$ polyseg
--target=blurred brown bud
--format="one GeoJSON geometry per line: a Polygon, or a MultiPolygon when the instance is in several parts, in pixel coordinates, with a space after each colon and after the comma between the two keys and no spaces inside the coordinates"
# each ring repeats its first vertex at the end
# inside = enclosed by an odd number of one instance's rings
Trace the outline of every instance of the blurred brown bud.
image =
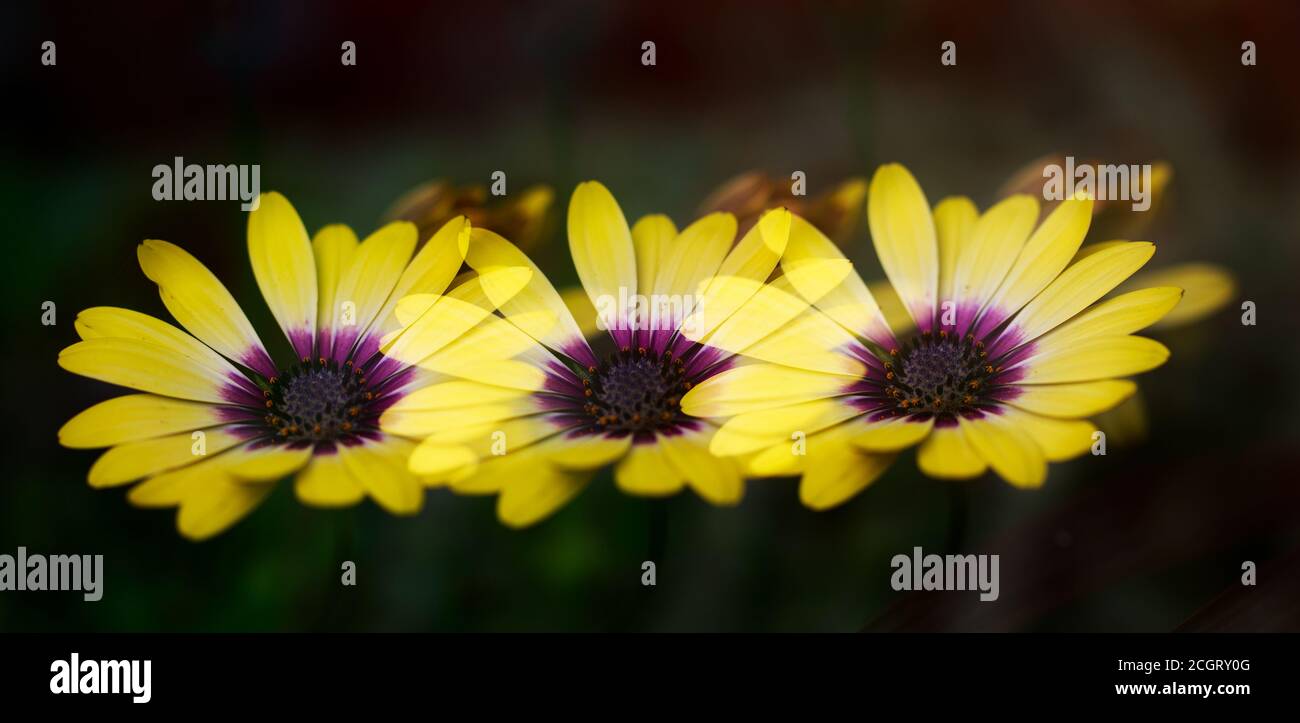
{"type": "Polygon", "coordinates": [[[719,211],[730,212],[738,218],[740,236],[748,231],[757,221],[763,212],[771,208],[784,207],[807,220],[837,243],[846,241],[857,227],[860,220],[867,190],[867,181],[861,178],[849,178],[826,193],[811,197],[793,196],[790,180],[772,176],[760,171],[750,171],[736,176],[723,183],[706,198],[700,209],[701,215],[719,211]]]}
{"type": "Polygon", "coordinates": [[[548,186],[539,184],[527,188],[522,192],[500,199],[488,196],[486,185],[456,186],[445,180],[433,180],[413,188],[398,199],[384,215],[384,221],[407,220],[417,225],[422,243],[450,219],[460,215],[466,216],[473,226],[490,230],[504,237],[523,249],[528,249],[538,244],[550,227],[550,209],[554,200],[554,191],[548,186]]]}
{"type": "MultiPolygon", "coordinates": [[[[1129,199],[1094,199],[1092,229],[1088,235],[1092,238],[1141,238],[1156,217],[1162,204],[1167,186],[1173,175],[1172,166],[1165,162],[1152,162],[1150,182],[1151,205],[1144,211],[1135,211],[1129,199]]],[[[1064,168],[1066,164],[1066,154],[1050,154],[1032,161],[1014,172],[998,191],[998,199],[1017,194],[1028,194],[1039,200],[1041,205],[1041,218],[1045,218],[1060,202],[1044,198],[1045,168],[1054,165],[1064,168]]],[[[1102,160],[1093,158],[1075,159],[1075,167],[1089,165],[1096,168],[1107,163],[1102,160]]]]}

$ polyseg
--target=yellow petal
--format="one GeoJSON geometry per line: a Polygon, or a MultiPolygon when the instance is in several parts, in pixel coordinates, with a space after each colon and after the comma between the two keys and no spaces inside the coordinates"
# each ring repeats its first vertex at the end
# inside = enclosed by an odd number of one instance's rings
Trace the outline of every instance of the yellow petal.
{"type": "Polygon", "coordinates": [[[470,447],[460,444],[444,444],[429,438],[417,445],[409,460],[408,468],[415,474],[423,478],[444,480],[451,473],[476,466],[479,462],[479,455],[470,447]]]}
{"type": "Polygon", "coordinates": [[[268,376],[275,375],[276,369],[244,313],[224,286],[203,264],[181,248],[164,241],[146,240],[137,249],[138,260],[146,276],[158,285],[163,303],[175,319],[194,336],[223,355],[268,376]]]}
{"type": "MultiPolygon", "coordinates": [[[[940,301],[954,301],[953,283],[959,252],[968,242],[979,216],[976,206],[968,197],[948,197],[936,204],[933,211],[937,245],[939,270],[938,291],[940,301]]],[[[906,316],[906,310],[899,301],[899,307],[906,316]]],[[[893,324],[893,318],[886,309],[887,316],[893,324]]],[[[883,306],[885,301],[877,295],[883,306]]],[[[910,316],[906,324],[911,325],[910,316]]],[[[896,331],[901,328],[895,325],[896,331]]]]}
{"type": "Polygon", "coordinates": [[[470,303],[448,296],[441,296],[417,320],[392,337],[385,337],[380,349],[388,356],[409,365],[418,364],[480,324],[489,315],[489,311],[476,304],[470,303]]]}
{"type": "Polygon", "coordinates": [[[377,314],[374,328],[380,333],[386,333],[400,327],[392,312],[395,306],[402,298],[415,294],[441,294],[446,291],[463,263],[472,233],[470,222],[463,216],[457,216],[444,224],[418,251],[402,273],[392,290],[387,301],[377,314]]]}
{"type": "Polygon", "coordinates": [[[226,530],[255,509],[274,488],[274,484],[248,484],[234,481],[227,475],[215,475],[194,486],[181,501],[177,517],[178,531],[189,540],[199,541],[208,539],[226,530]]]}
{"type": "Polygon", "coordinates": [[[424,500],[424,488],[407,467],[407,460],[414,448],[413,444],[390,437],[381,442],[367,441],[354,446],[340,445],[338,453],[349,473],[358,480],[371,498],[392,515],[410,515],[419,512],[424,500]]]}
{"type": "MultiPolygon", "coordinates": [[[[638,287],[643,294],[656,293],[667,293],[655,286],[655,281],[673,240],[677,235],[677,230],[671,219],[664,215],[657,214],[642,217],[633,226],[631,230],[635,253],[637,269],[638,287]]],[[[583,302],[590,309],[590,300],[586,297],[585,290],[579,289],[583,302]]],[[[570,299],[565,294],[566,302],[570,299]]],[[[594,321],[594,309],[592,315],[594,321]]]]}
{"type": "Polygon", "coordinates": [[[434,409],[420,408],[421,401],[416,392],[407,396],[381,415],[381,425],[384,430],[405,437],[424,437],[448,428],[469,427],[507,420],[540,412],[535,400],[529,396],[508,398],[490,403],[483,403],[468,407],[434,409]]]}
{"type": "Polygon", "coordinates": [[[545,374],[542,370],[548,362],[560,364],[555,358],[515,325],[496,316],[488,315],[474,328],[464,333],[461,337],[430,355],[420,363],[420,367],[447,375],[510,387],[516,390],[536,390],[544,386],[545,374]],[[511,359],[519,356],[530,364],[511,363],[511,359]]]}
{"type": "Polygon", "coordinates": [[[154,477],[133,488],[128,494],[129,501],[135,505],[145,507],[180,506],[177,516],[177,526],[180,533],[187,538],[196,541],[207,539],[227,529],[252,511],[270,492],[274,486],[270,484],[252,484],[237,482],[216,458],[202,462],[154,477]]]}
{"type": "MultiPolygon", "coordinates": [[[[637,294],[637,276],[635,256],[630,232],[624,215],[610,192],[598,182],[590,181],[578,185],[571,198],[568,216],[568,232],[571,255],[580,280],[598,312],[610,308],[609,300],[629,299],[637,294]]],[[[615,308],[602,319],[606,329],[616,329],[627,320],[615,308]]]]}
{"type": "Polygon", "coordinates": [[[743,480],[738,466],[734,460],[719,458],[710,453],[708,433],[684,431],[680,434],[656,434],[656,442],[661,448],[668,462],[678,474],[685,478],[690,487],[705,500],[715,505],[733,505],[739,502],[743,494],[743,480]]]}
{"type": "Polygon", "coordinates": [[[72,373],[125,387],[170,397],[217,404],[228,402],[226,395],[230,389],[227,379],[198,364],[193,363],[173,350],[153,343],[124,338],[93,338],[75,344],[61,351],[58,358],[59,366],[72,373]]]}
{"type": "Polygon", "coordinates": [[[807,436],[862,414],[859,410],[836,399],[823,399],[782,407],[778,407],[740,414],[725,422],[712,439],[710,450],[718,456],[730,456],[754,452],[775,444],[789,442],[793,433],[800,433],[807,436]]]}
{"type": "Polygon", "coordinates": [[[773,445],[759,452],[741,457],[747,473],[752,476],[768,477],[773,476],[795,476],[803,473],[808,439],[801,442],[790,441],[773,445]]]}
{"type": "Polygon", "coordinates": [[[1120,290],[1166,286],[1176,287],[1184,290],[1181,301],[1167,314],[1153,324],[1153,328],[1170,329],[1193,323],[1219,310],[1232,300],[1236,292],[1236,282],[1231,272],[1219,266],[1203,263],[1188,263],[1138,273],[1120,286],[1120,290]]]}
{"type": "Polygon", "coordinates": [[[671,495],[680,491],[685,483],[685,477],[670,464],[662,447],[655,442],[654,444],[634,444],[615,470],[615,480],[618,487],[628,494],[654,497],[671,495]]]}
{"type": "Polygon", "coordinates": [[[609,437],[602,435],[588,435],[573,437],[558,435],[545,443],[545,449],[541,451],[550,462],[567,469],[594,469],[613,463],[626,454],[631,444],[631,436],[609,437]]]}
{"type": "MultiPolygon", "coordinates": [[[[1034,198],[1027,195],[1015,195],[1001,201],[980,216],[969,238],[959,251],[954,277],[954,300],[958,309],[979,309],[989,300],[1015,263],[1038,218],[1039,208],[1034,198]]],[[[959,331],[973,320],[967,318],[957,320],[959,331]]]]}
{"type": "Polygon", "coordinates": [[[92,487],[106,487],[120,485],[167,470],[192,464],[213,456],[239,443],[242,439],[218,428],[197,432],[187,432],[122,444],[111,448],[98,458],[89,471],[88,481],[92,487]]]}
{"type": "Polygon", "coordinates": [[[80,312],[74,322],[75,327],[82,339],[119,338],[148,342],[186,359],[207,372],[212,378],[227,379],[232,375],[241,376],[240,372],[221,356],[192,336],[166,322],[133,310],[113,307],[93,307],[80,312]]]}
{"type": "Polygon", "coordinates": [[[1008,417],[1016,427],[1026,432],[1039,448],[1048,462],[1057,462],[1072,459],[1087,452],[1094,442],[1093,434],[1098,429],[1088,420],[1071,420],[1055,419],[1012,410],[1008,417]]]}
{"type": "Polygon", "coordinates": [[[271,482],[292,474],[305,466],[310,458],[312,451],[310,447],[293,448],[283,445],[271,444],[252,449],[245,447],[233,450],[221,457],[221,461],[230,474],[242,481],[261,482],[271,482]]]}
{"type": "Polygon", "coordinates": [[[826,510],[844,503],[878,478],[893,462],[895,454],[868,454],[858,450],[849,442],[845,434],[827,433],[809,439],[803,475],[799,487],[800,500],[806,506],[815,510],[826,510]]]}
{"type": "Polygon", "coordinates": [[[149,439],[183,431],[189,431],[216,425],[220,421],[216,407],[208,404],[184,401],[147,394],[133,394],[110,399],[88,408],[67,422],[58,432],[60,445],[72,448],[96,448],[149,439]]]}
{"type": "MultiPolygon", "coordinates": [[[[357,248],[347,269],[340,278],[336,295],[336,304],[352,304],[351,334],[339,330],[345,339],[354,340],[375,325],[376,331],[383,330],[385,320],[380,315],[411,259],[418,237],[416,226],[408,222],[393,222],[370,234],[357,248]]],[[[337,348],[333,351],[339,356],[346,356],[350,350],[337,348]]]]}
{"type": "Polygon", "coordinates": [[[744,348],[741,353],[745,357],[798,369],[850,377],[856,379],[864,375],[867,367],[848,351],[854,348],[861,349],[861,343],[847,331],[819,309],[811,308],[800,313],[793,319],[763,338],[744,348]]]}
{"type": "Polygon", "coordinates": [[[1088,231],[1092,216],[1093,201],[1087,198],[1067,199],[1057,206],[1026,241],[1021,252],[991,300],[980,324],[981,331],[989,331],[1021,308],[1059,276],[1079,249],[1088,231]]]}
{"type": "Polygon", "coordinates": [[[659,299],[649,298],[651,304],[663,304],[665,297],[686,300],[677,311],[681,316],[672,313],[656,314],[654,329],[673,330],[682,317],[689,313],[697,303],[706,282],[714,276],[730,250],[736,234],[737,224],[735,217],[728,213],[714,213],[697,220],[679,233],[667,246],[653,284],[640,293],[659,295],[659,299]]]}
{"type": "Polygon", "coordinates": [[[1017,407],[1036,414],[1067,419],[1090,417],[1108,410],[1118,405],[1136,392],[1137,386],[1132,380],[1105,379],[1091,382],[1026,385],[1015,387],[1020,393],[1008,402],[1017,407]]]}
{"type": "Polygon", "coordinates": [[[936,306],[938,275],[937,243],[930,208],[918,183],[902,165],[888,163],[877,170],[871,182],[868,201],[868,220],[875,249],[888,278],[901,297],[919,328],[929,330],[936,306]]]}
{"type": "Polygon", "coordinates": [[[928,476],[943,479],[969,479],[983,474],[988,466],[966,440],[966,436],[958,426],[936,426],[920,445],[917,454],[918,467],[928,476]]]}
{"type": "Polygon", "coordinates": [[[1097,304],[1043,336],[1034,343],[1034,354],[1045,354],[1066,350],[1088,339],[1104,336],[1119,336],[1131,334],[1153,324],[1177,305],[1182,294],[1180,289],[1173,287],[1157,287],[1130,292],[1097,304]]]}
{"type": "Polygon", "coordinates": [[[582,333],[559,295],[546,277],[525,254],[500,236],[483,229],[474,229],[471,238],[466,263],[477,272],[484,274],[505,269],[523,269],[529,272],[525,285],[507,297],[499,291],[497,285],[489,285],[486,289],[491,302],[509,320],[536,340],[549,348],[568,353],[581,349],[586,350],[585,356],[592,359],[582,333]]]}
{"type": "MultiPolygon", "coordinates": [[[[700,337],[698,329],[713,327],[711,323],[701,320],[701,315],[707,317],[712,311],[707,307],[701,307],[682,324],[682,335],[694,341],[703,341],[713,347],[733,353],[743,353],[748,347],[761,341],[809,309],[809,304],[793,291],[787,279],[782,277],[758,290],[724,322],[716,327],[707,337],[700,337]]],[[[737,279],[737,287],[745,286],[748,281],[737,279]]]]}
{"type": "Polygon", "coordinates": [[[893,347],[893,337],[887,319],[874,294],[841,253],[839,247],[812,225],[795,215],[790,222],[790,241],[781,260],[781,269],[799,295],[807,302],[812,303],[850,332],[861,335],[885,347],[893,347]]]}
{"type": "Polygon", "coordinates": [[[1023,384],[1041,384],[1081,382],[1126,376],[1150,370],[1161,365],[1168,359],[1170,352],[1164,345],[1147,338],[1132,336],[1108,336],[1092,338],[1066,348],[1058,348],[1049,353],[1037,355],[1024,365],[1025,375],[1019,382],[1023,384]]]}
{"type": "Polygon", "coordinates": [[[360,482],[349,473],[338,452],[318,454],[312,457],[303,471],[297,475],[295,482],[295,493],[300,501],[311,506],[330,508],[351,506],[361,501],[364,497],[364,490],[360,482]]]}
{"type": "Polygon", "coordinates": [[[721,417],[798,403],[842,394],[849,385],[845,378],[771,364],[748,364],[721,372],[705,380],[690,390],[681,400],[682,411],[694,417],[721,417]]]}
{"type": "Polygon", "coordinates": [[[337,291],[340,280],[349,267],[358,245],[357,237],[349,227],[339,224],[325,226],[318,231],[312,241],[313,257],[316,265],[318,296],[317,318],[320,330],[335,330],[343,317],[342,299],[338,299],[337,291]]]}
{"type": "Polygon", "coordinates": [[[1077,261],[1070,266],[1017,314],[1007,332],[1021,341],[1033,340],[1071,318],[1108,292],[1144,265],[1154,253],[1155,246],[1147,242],[1127,242],[1106,247],[1077,261]]]}
{"type": "Polygon", "coordinates": [[[961,432],[972,449],[1000,476],[1012,485],[1023,488],[1034,488],[1042,486],[1046,476],[1046,460],[1042,451],[1027,432],[1018,428],[999,415],[989,414],[977,419],[958,418],[961,432]]]}
{"type": "Polygon", "coordinates": [[[729,318],[763,287],[787,246],[791,232],[792,216],[787,209],[774,209],[764,214],[723,261],[716,276],[708,280],[694,310],[683,323],[684,328],[692,330],[696,338],[704,338],[729,318]]]}
{"type": "Polygon", "coordinates": [[[849,440],[855,445],[871,452],[895,452],[912,446],[923,440],[931,431],[935,422],[931,417],[921,421],[914,421],[905,417],[871,422],[863,422],[852,426],[849,432],[849,440]]]}
{"type": "Polygon", "coordinates": [[[312,356],[318,304],[316,269],[309,235],[295,209],[280,193],[271,192],[260,195],[254,210],[249,213],[248,236],[249,256],[258,285],[272,312],[300,358],[312,356]]]}
{"type": "Polygon", "coordinates": [[[498,498],[497,513],[502,523],[514,528],[522,528],[536,523],[553,513],[578,494],[586,485],[590,478],[590,473],[564,471],[552,466],[543,464],[533,470],[532,474],[516,476],[513,480],[506,482],[498,498]]]}

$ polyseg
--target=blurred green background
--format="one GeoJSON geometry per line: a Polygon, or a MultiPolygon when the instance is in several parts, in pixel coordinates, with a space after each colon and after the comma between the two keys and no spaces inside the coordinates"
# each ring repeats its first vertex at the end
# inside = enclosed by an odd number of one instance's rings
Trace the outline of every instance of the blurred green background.
{"type": "MultiPolygon", "coordinates": [[[[708,3],[555,2],[524,10],[509,4],[340,3],[325,7],[231,1],[204,6],[55,3],[7,10],[3,71],[7,112],[0,179],[5,235],[4,477],[0,477],[0,552],[104,554],[104,600],[86,604],[77,593],[0,592],[0,630],[746,631],[1295,629],[1300,601],[1300,495],[1296,381],[1300,98],[1294,91],[1300,13],[1294,3],[708,3]],[[175,532],[172,512],[130,508],[122,490],[93,491],[84,480],[96,452],[60,449],[55,431],[76,412],[119,391],[58,369],[57,351],[76,340],[72,319],[85,306],[120,305],[167,317],[134,258],[140,240],[159,237],[187,247],[225,281],[268,343],[286,349],[251,276],[238,202],[154,202],[150,169],[179,155],[194,163],[260,163],[263,189],[285,192],[311,229],[341,221],[365,235],[404,191],[431,178],[481,185],[502,169],[512,193],[538,182],[555,187],[559,215],[578,180],[601,179],[631,217],[662,211],[684,226],[717,184],[742,171],[806,172],[811,196],[893,160],[910,167],[932,201],[961,192],[986,208],[1012,173],[1048,152],[1129,164],[1166,160],[1176,171],[1166,201],[1145,236],[1159,245],[1151,267],[1206,260],[1233,271],[1237,297],[1211,318],[1158,337],[1174,350],[1170,363],[1140,379],[1151,429],[1145,440],[1054,467],[1042,491],[1018,492],[992,476],[960,484],[924,478],[908,453],[881,479],[841,508],[818,514],[800,507],[792,479],[753,481],[738,509],[713,509],[691,494],[656,502],[619,495],[606,473],[552,519],[520,533],[497,524],[491,498],[463,498],[435,489],[418,518],[392,519],[372,504],[326,512],[299,506],[287,483],[246,520],[209,543],[188,543],[175,532]],[[918,545],[930,552],[1001,553],[1001,600],[980,604],[975,593],[900,594],[889,589],[889,559],[918,545]],[[1240,586],[1242,560],[1261,564],[1259,587],[1240,586]],[[39,65],[42,40],[57,41],[57,67],[39,65]],[[640,586],[642,560],[657,562],[657,587],[640,586]],[[357,562],[358,586],[340,586],[342,561],[357,562]],[[1258,304],[1258,326],[1240,324],[1242,299],[1258,304]],[[1241,66],[1242,41],[1258,44],[1258,66],[1241,66]],[[942,41],[957,43],[957,66],[939,64],[942,41]],[[357,66],[339,64],[343,40],[357,43],[357,66]],[[57,303],[58,325],[40,325],[44,300],[57,303]],[[657,65],[640,65],[644,40],[656,42],[657,65]]],[[[577,283],[559,222],[531,251],[558,287],[577,283]]],[[[863,220],[846,245],[866,278],[880,278],[863,220]]]]}

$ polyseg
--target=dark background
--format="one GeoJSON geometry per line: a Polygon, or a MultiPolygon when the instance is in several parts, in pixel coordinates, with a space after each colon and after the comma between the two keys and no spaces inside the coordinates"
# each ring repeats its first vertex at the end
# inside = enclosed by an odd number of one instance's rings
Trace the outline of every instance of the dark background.
{"type": "MultiPolygon", "coordinates": [[[[1300,9],[1294,2],[699,3],[463,3],[44,3],[5,8],[2,52],[4,137],[0,178],[4,228],[4,473],[0,477],[0,552],[105,554],[105,598],[88,604],[75,593],[0,592],[0,630],[821,630],[892,629],[1049,630],[1295,629],[1300,602],[1300,454],[1297,450],[1296,309],[1300,94],[1295,93],[1300,9]],[[393,519],[371,504],[333,512],[301,507],[286,484],[246,520],[211,542],[192,544],[176,534],[172,512],[130,508],[121,490],[93,491],[84,481],[95,452],[60,449],[55,431],[76,412],[118,391],[56,367],[78,309],[107,304],[167,315],[134,259],[139,241],[159,237],[185,246],[224,280],[269,343],[282,342],[251,276],[238,202],[154,202],[150,169],[179,155],[192,163],[261,164],[262,188],[286,193],[311,229],[343,221],[365,235],[402,191],[431,177],[478,184],[503,169],[512,191],[540,181],[556,188],[560,214],[575,183],[593,177],[611,187],[629,217],[664,211],[684,226],[710,189],[742,170],[806,171],[810,195],[892,160],[909,166],[932,201],[959,192],[987,207],[1006,178],[1032,159],[1054,151],[1130,164],[1166,160],[1176,169],[1169,200],[1147,236],[1160,246],[1152,267],[1183,261],[1214,261],[1237,276],[1239,298],[1211,318],[1160,337],[1175,352],[1169,364],[1141,379],[1151,429],[1145,442],[1053,467],[1044,490],[1018,492],[991,476],[960,484],[923,478],[910,453],[862,495],[826,514],[802,509],[791,480],[755,480],[739,509],[713,509],[690,494],[655,502],[619,495],[607,474],[549,521],[519,533],[495,522],[492,500],[433,491],[418,518],[393,519]],[[929,551],[1001,553],[1002,600],[981,605],[973,592],[908,595],[889,590],[889,559],[918,545],[929,551]],[[1241,561],[1261,563],[1259,587],[1240,586],[1241,561]],[[358,586],[339,586],[341,561],[358,563],[358,586]],[[640,586],[640,563],[657,561],[658,587],[640,586]],[[1258,326],[1240,324],[1240,299],[1258,304],[1258,326]],[[40,66],[41,41],[57,42],[57,67],[40,66]],[[957,42],[958,66],[939,64],[942,41],[957,42]],[[1258,66],[1240,65],[1242,40],[1257,43],[1258,66]],[[40,325],[42,301],[57,302],[58,325],[40,325]],[[642,41],[657,42],[657,66],[640,65],[642,41]],[[357,66],[340,65],[342,41],[357,43],[357,66]]],[[[558,287],[576,282],[561,233],[532,251],[558,287]]],[[[868,278],[880,277],[863,222],[849,252],[868,278]]]]}

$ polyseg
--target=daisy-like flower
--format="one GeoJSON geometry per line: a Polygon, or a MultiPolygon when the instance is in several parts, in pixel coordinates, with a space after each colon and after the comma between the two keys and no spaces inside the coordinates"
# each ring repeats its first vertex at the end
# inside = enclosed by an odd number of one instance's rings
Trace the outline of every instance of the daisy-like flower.
{"type": "MultiPolygon", "coordinates": [[[[604,331],[590,344],[555,289],[518,248],[488,230],[474,228],[465,262],[480,275],[525,268],[531,274],[526,285],[499,292],[495,283],[482,282],[481,306],[500,310],[476,331],[477,362],[456,372],[462,378],[421,388],[396,403],[381,417],[382,430],[423,440],[410,459],[410,470],[425,479],[447,481],[455,492],[498,495],[498,518],[509,526],[528,526],[552,513],[581,491],[598,468],[614,463],[617,487],[633,495],[665,496],[689,487],[711,504],[737,504],[744,490],[739,461],[714,457],[707,449],[716,426],[709,418],[684,412],[680,400],[693,388],[729,367],[731,353],[687,338],[686,332],[712,335],[736,348],[745,348],[748,326],[736,311],[757,294],[775,268],[788,238],[791,215],[783,210],[767,214],[736,244],[737,219],[729,213],[710,214],[679,232],[666,216],[645,216],[630,229],[614,197],[598,182],[579,184],[569,204],[568,231],[571,253],[579,276],[604,331]]],[[[386,351],[398,360],[418,364],[436,330],[417,330],[419,316],[436,300],[414,296],[397,305],[399,320],[412,322],[386,351]],[[403,344],[421,344],[413,354],[403,344]]]]}
{"type": "Polygon", "coordinates": [[[296,473],[295,494],[306,504],[329,507],[351,505],[368,496],[393,514],[415,513],[422,505],[423,487],[406,468],[414,443],[379,429],[379,416],[414,387],[427,382],[430,374],[379,355],[380,336],[398,327],[392,313],[398,299],[411,294],[442,294],[461,267],[470,227],[463,217],[449,222],[415,255],[417,233],[413,223],[391,223],[360,242],[347,226],[326,226],[311,239],[297,213],[283,196],[264,193],[248,221],[248,247],[256,282],[297,357],[283,365],[274,362],[238,304],[222,283],[196,258],[171,242],[148,240],[136,249],[141,269],[159,288],[163,304],[184,330],[151,316],[124,308],[96,307],[79,313],[75,326],[82,340],[60,352],[58,364],[70,372],[143,392],[109,399],[80,413],[59,430],[60,443],[73,448],[109,448],[89,470],[89,483],[98,489],[141,481],[127,495],[132,504],[147,507],[176,507],[179,532],[190,539],[205,539],[228,528],[258,505],[281,477],[296,473]]]}
{"type": "Polygon", "coordinates": [[[769,295],[785,313],[770,315],[773,333],[762,349],[744,351],[745,361],[699,384],[682,401],[685,413],[728,418],[710,444],[716,455],[741,457],[753,475],[802,474],[800,497],[809,507],[824,508],[844,502],[876,479],[902,450],[918,444],[917,462],[926,475],[943,478],[971,478],[991,469],[1014,486],[1035,487],[1044,483],[1048,463],[1084,454],[1095,442],[1089,417],[1118,404],[1136,390],[1133,382],[1118,378],[1156,368],[1169,357],[1164,345],[1132,334],[1158,320],[1179,302],[1180,288],[1148,287],[1093,304],[1143,266],[1155,251],[1151,242],[1109,241],[1079,251],[1090,225],[1092,200],[1077,197],[1060,204],[1039,224],[1039,203],[1030,195],[1014,195],[980,214],[968,198],[948,198],[931,209],[918,183],[902,165],[885,165],[873,176],[868,195],[868,220],[877,256],[914,326],[905,337],[890,327],[863,279],[852,271],[838,280],[827,276],[845,261],[833,242],[796,216],[782,263],[784,295],[769,295]]]}

